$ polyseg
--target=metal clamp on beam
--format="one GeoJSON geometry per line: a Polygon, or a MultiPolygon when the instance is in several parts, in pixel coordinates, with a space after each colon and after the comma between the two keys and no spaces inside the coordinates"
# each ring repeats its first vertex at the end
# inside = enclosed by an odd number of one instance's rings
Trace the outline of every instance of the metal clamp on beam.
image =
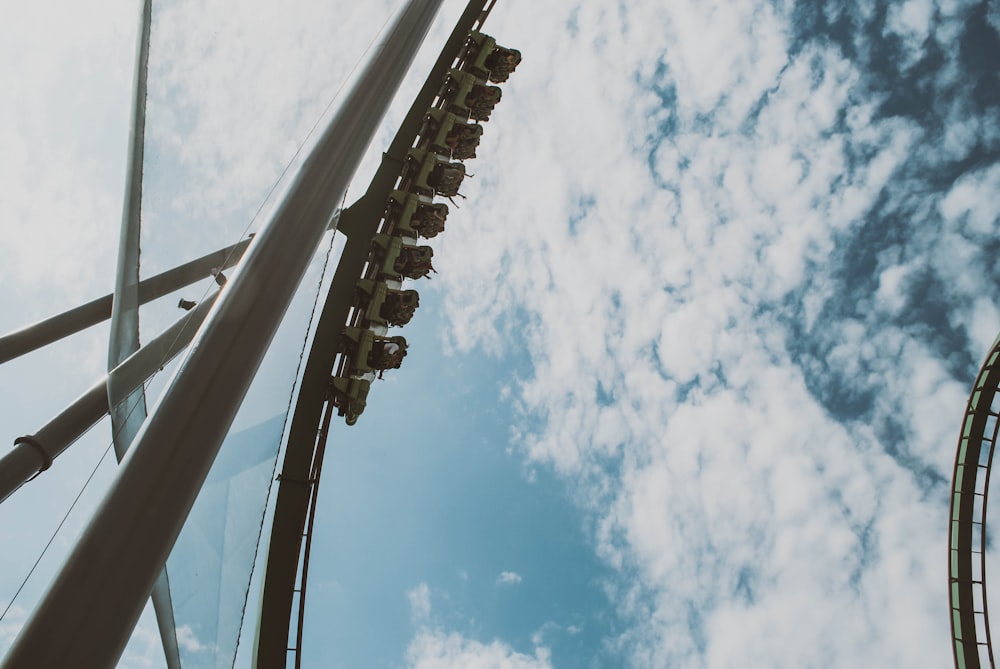
{"type": "Polygon", "coordinates": [[[49,469],[53,463],[53,458],[38,440],[33,435],[25,435],[15,439],[14,444],[15,447],[21,444],[25,444],[32,447],[41,454],[43,461],[42,467],[35,473],[31,480],[36,477],[41,473],[49,469]]]}
{"type": "Polygon", "coordinates": [[[307,486],[311,486],[317,482],[315,478],[302,479],[285,476],[279,473],[275,480],[281,483],[292,483],[307,486]]]}

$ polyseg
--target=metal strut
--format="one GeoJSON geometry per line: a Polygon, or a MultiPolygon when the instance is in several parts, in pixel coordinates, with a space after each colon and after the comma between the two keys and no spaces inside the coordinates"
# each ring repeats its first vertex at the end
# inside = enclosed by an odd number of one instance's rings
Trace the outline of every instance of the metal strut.
{"type": "MultiPolygon", "coordinates": [[[[0,364],[45,346],[110,318],[112,313],[113,296],[109,294],[62,313],[0,337],[0,364]]],[[[237,264],[252,240],[246,239],[141,281],[138,286],[139,305],[145,304],[212,275],[212,268],[229,269],[237,264]]]]}

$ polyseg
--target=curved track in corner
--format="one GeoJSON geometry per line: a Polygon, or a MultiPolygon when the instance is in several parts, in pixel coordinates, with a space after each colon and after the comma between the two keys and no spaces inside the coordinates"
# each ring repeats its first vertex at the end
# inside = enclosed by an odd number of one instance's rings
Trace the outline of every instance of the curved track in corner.
{"type": "Polygon", "coordinates": [[[991,463],[997,439],[1000,410],[1000,336],[990,350],[973,386],[963,419],[956,456],[952,483],[949,530],[949,594],[951,610],[951,624],[955,665],[958,669],[975,669],[994,666],[987,609],[985,561],[986,539],[986,509],[991,463]]]}

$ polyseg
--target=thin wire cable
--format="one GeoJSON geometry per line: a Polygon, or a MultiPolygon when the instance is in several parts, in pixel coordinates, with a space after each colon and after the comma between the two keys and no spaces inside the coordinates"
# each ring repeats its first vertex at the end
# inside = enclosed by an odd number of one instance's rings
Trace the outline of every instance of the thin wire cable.
{"type": "MultiPolygon", "coordinates": [[[[363,62],[380,35],[382,34],[392,18],[392,14],[390,14],[373,38],[369,42],[361,56],[356,60],[347,76],[343,80],[323,110],[298,146],[292,157],[288,160],[279,176],[273,184],[239,237],[245,237],[279,185],[306,145],[341,94],[346,83],[351,80],[359,65],[363,62]]],[[[232,257],[230,253],[226,260],[232,257]]]]}
{"type": "MultiPolygon", "coordinates": [[[[239,647],[249,594],[258,560],[265,520],[275,481],[280,452],[280,448],[275,458],[265,500],[265,511],[261,518],[260,527],[254,551],[252,566],[240,617],[240,627],[241,633],[237,639],[237,652],[239,647]]],[[[317,309],[333,249],[335,236],[331,236],[330,246],[327,251],[326,257],[317,288],[309,323],[305,333],[300,351],[295,374],[297,380],[305,358],[309,335],[316,319],[317,309]]],[[[282,427],[281,438],[284,439],[289,415],[292,411],[297,383],[293,381],[282,427]]],[[[346,192],[342,201],[341,209],[346,201],[346,192]]],[[[233,668],[236,662],[236,653],[234,653],[233,662],[233,668]]]]}
{"type": "Polygon", "coordinates": [[[112,441],[105,449],[95,466],[86,480],[65,514],[52,534],[45,546],[6,607],[0,617],[1,622],[10,610],[25,586],[28,582],[60,531],[105,459],[113,448],[114,442],[112,441]]]}
{"type": "MultiPolygon", "coordinates": [[[[348,74],[340,84],[308,132],[299,144],[291,158],[287,161],[283,169],[268,191],[251,218],[239,236],[240,240],[246,236],[280,184],[306,145],[341,94],[346,83],[351,80],[359,65],[363,62],[380,35],[381,35],[392,18],[390,13],[376,34],[369,42],[361,56],[356,60],[348,74]]],[[[227,266],[235,251],[230,251],[221,265],[227,266]]],[[[202,294],[201,300],[204,300],[211,290],[210,284],[202,294]]],[[[178,333],[172,344],[176,342],[184,331],[184,327],[178,333]]],[[[346,191],[340,208],[343,212],[343,206],[346,202],[346,191]]],[[[161,361],[161,366],[167,361],[164,357],[161,361]]],[[[333,243],[331,239],[331,250],[333,243]]]]}

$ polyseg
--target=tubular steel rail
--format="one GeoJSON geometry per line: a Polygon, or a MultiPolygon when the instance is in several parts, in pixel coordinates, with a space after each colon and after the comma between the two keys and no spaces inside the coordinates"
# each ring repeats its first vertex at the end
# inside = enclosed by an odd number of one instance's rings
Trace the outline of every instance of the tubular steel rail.
{"type": "Polygon", "coordinates": [[[949,531],[949,594],[951,610],[951,624],[955,665],[958,669],[977,669],[984,666],[994,667],[987,610],[985,561],[986,539],[986,509],[991,464],[998,433],[998,416],[1000,412],[1000,336],[994,343],[977,377],[966,408],[957,450],[952,485],[949,531]]]}

